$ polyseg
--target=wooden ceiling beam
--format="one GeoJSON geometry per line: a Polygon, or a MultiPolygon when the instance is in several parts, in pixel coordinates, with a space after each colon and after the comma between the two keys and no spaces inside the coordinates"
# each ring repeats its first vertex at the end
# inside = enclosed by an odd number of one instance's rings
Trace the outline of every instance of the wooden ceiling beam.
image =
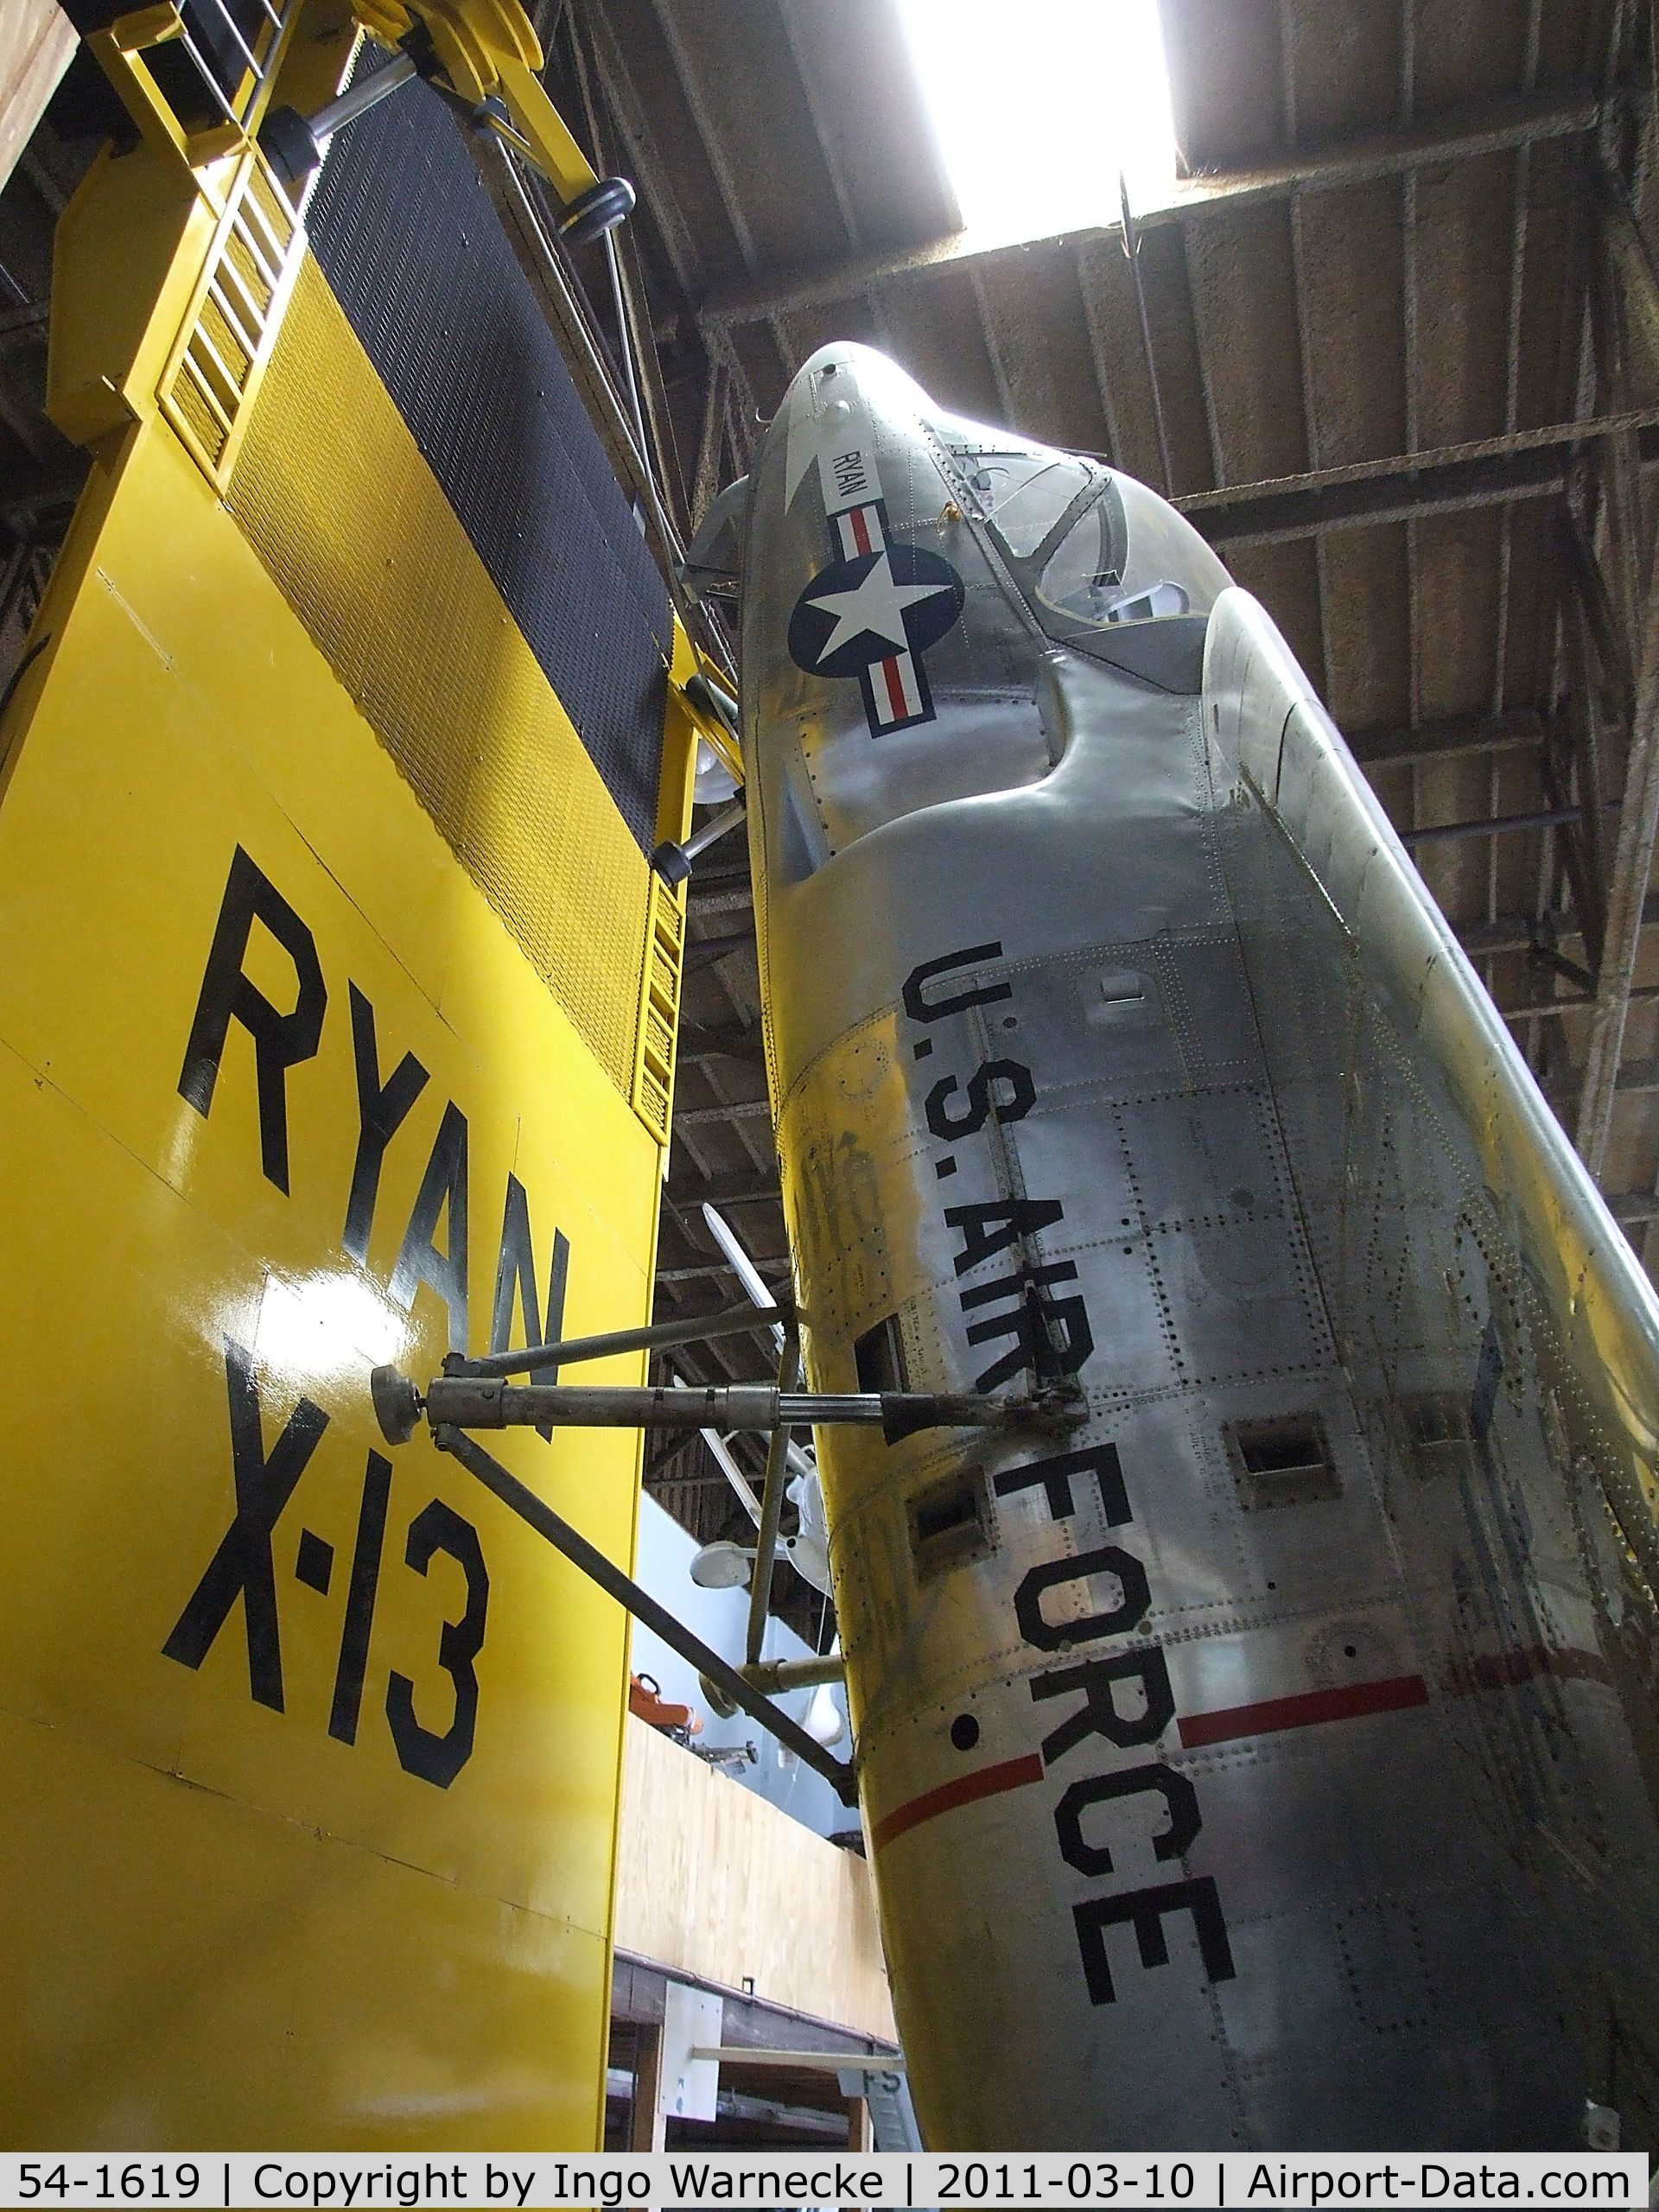
{"type": "Polygon", "coordinates": [[[1466,715],[1429,720],[1415,728],[1386,728],[1344,733],[1357,760],[1369,769],[1437,760],[1459,754],[1541,744],[1544,735],[1543,716],[1535,710],[1522,709],[1493,715],[1466,715]]]}
{"type": "Polygon", "coordinates": [[[1643,462],[1659,459],[1659,409],[1649,407],[1582,422],[1554,424],[1490,438],[1179,497],[1174,502],[1215,545],[1259,546],[1303,538],[1320,530],[1399,522],[1416,516],[1558,495],[1587,444],[1636,431],[1643,462]]]}
{"type": "MultiPolygon", "coordinates": [[[[1558,92],[1491,100],[1417,119],[1408,127],[1305,146],[1283,162],[1192,177],[1177,182],[1166,202],[1135,212],[1136,226],[1146,230],[1202,214],[1211,207],[1283,198],[1300,191],[1332,189],[1595,130],[1603,118],[1602,102],[1592,93],[1558,92]]],[[[937,270],[1019,256],[1023,245],[978,251],[966,232],[957,232],[925,246],[836,257],[793,267],[764,270],[710,290],[697,313],[704,328],[727,328],[860,296],[874,288],[925,276],[937,270]]],[[[1077,246],[1105,238],[1118,242],[1118,225],[1093,226],[1060,234],[1077,246]]]]}

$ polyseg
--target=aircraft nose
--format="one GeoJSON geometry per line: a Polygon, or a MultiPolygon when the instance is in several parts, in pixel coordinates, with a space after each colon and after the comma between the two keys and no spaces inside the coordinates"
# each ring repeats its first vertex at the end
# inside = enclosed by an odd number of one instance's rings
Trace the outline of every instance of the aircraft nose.
{"type": "Polygon", "coordinates": [[[925,400],[919,387],[887,355],[874,348],[854,340],[841,340],[819,347],[802,366],[791,386],[791,395],[825,382],[834,385],[836,397],[853,404],[874,400],[885,405],[900,404],[911,412],[925,400]]]}
{"type": "Polygon", "coordinates": [[[764,663],[769,676],[749,687],[781,718],[804,712],[819,726],[885,738],[937,721],[931,681],[946,670],[945,639],[961,620],[968,593],[962,563],[974,550],[940,532],[949,491],[927,430],[931,412],[924,394],[899,368],[873,348],[845,342],[820,348],[798,374],[768,436],[758,477],[748,551],[745,629],[753,671],[764,663]]]}
{"type": "MultiPolygon", "coordinates": [[[[846,340],[823,346],[802,366],[787,391],[772,436],[783,445],[782,494],[785,509],[792,509],[808,476],[815,475],[823,515],[830,518],[882,502],[887,524],[902,528],[911,518],[897,510],[908,503],[908,467],[893,483],[884,483],[881,457],[913,454],[927,400],[918,385],[887,356],[861,344],[846,340]]],[[[874,550],[855,535],[842,550],[849,558],[874,550]]]]}

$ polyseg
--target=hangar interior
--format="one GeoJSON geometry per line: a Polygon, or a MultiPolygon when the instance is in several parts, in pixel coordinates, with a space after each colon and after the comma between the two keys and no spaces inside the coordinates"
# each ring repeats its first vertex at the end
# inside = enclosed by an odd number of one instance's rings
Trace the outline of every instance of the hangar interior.
{"type": "MultiPolygon", "coordinates": [[[[960,413],[1106,459],[1170,495],[1276,618],[1646,1262],[1659,1159],[1644,728],[1638,697],[1652,575],[1648,485],[1659,359],[1659,308],[1647,248],[1654,40],[1646,7],[1167,0],[1160,7],[1181,181],[1146,215],[1133,268],[1116,224],[978,251],[963,232],[893,11],[881,3],[680,10],[611,1],[564,12],[551,45],[565,105],[642,186],[639,276],[688,524],[752,461],[756,436],[803,359],[833,337],[878,346],[960,413]],[[767,128],[753,128],[754,85],[766,87],[767,128]]],[[[763,1274],[788,1267],[763,1080],[747,869],[735,838],[692,880],[679,1098],[658,1282],[664,1311],[696,1312],[731,1295],[729,1266],[701,1220],[702,1204],[729,1208],[763,1274]]],[[[729,1491],[696,1439],[653,1471],[700,1534],[739,1534],[729,1491]]]]}
{"type": "MultiPolygon", "coordinates": [[[[670,566],[744,474],[802,365],[847,340],[889,355],[941,405],[1099,460],[1163,493],[1263,604],[1306,671],[1643,1268],[1659,1271],[1659,38],[1649,0],[1157,0],[1173,128],[1168,177],[1124,190],[1113,176],[1084,213],[989,240],[967,221],[897,0],[533,0],[537,75],[594,178],[626,177],[639,200],[620,227],[552,242],[546,201],[431,104],[470,156],[463,218],[498,226],[520,289],[467,289],[483,256],[454,262],[454,293],[423,296],[426,265],[390,229],[376,243],[374,194],[395,204],[394,93],[375,111],[378,171],[328,162],[305,211],[312,255],[543,667],[510,544],[550,544],[532,513],[560,497],[509,414],[475,425],[446,476],[442,418],[451,323],[480,381],[536,382],[538,346],[587,410],[583,467],[606,470],[613,548],[638,524],[602,589],[562,570],[550,620],[602,629],[624,594],[659,596],[657,662],[677,652],[661,584],[631,581],[670,566]]],[[[634,1117],[661,1148],[660,1214],[629,1233],[653,1255],[643,1306],[594,1293],[582,1326],[693,1324],[756,1305],[745,1325],[650,1351],[632,1381],[664,1386],[771,1384],[775,1315],[760,1308],[792,1282],[769,1093],[753,891],[729,779],[695,812],[650,785],[616,853],[594,832],[552,921],[524,920],[499,841],[386,726],[435,711],[377,690],[375,649],[353,636],[403,617],[361,581],[363,548],[390,571],[426,495],[413,472],[377,512],[350,473],[356,420],[270,354],[240,457],[209,481],[484,898],[519,944],[580,933],[614,894],[647,943],[669,946],[653,1132],[648,1057],[624,1072],[634,1117]],[[354,614],[327,641],[327,583],[311,571],[353,537],[354,614]],[[640,855],[719,830],[696,855],[682,894],[648,884],[640,855]],[[308,446],[325,482],[280,517],[308,446]]],[[[917,2141],[856,1813],[755,1722],[720,1717],[696,1666],[636,1628],[607,1923],[600,2135],[611,2146],[917,2141]]],[[[33,713],[73,524],[84,533],[128,419],[99,422],[83,440],[60,402],[80,323],[119,316],[123,284],[72,229],[107,137],[135,142],[87,43],[128,12],[100,0],[11,0],[0,16],[0,712],[33,713]]],[[[641,1518],[598,1538],[659,1604],[737,1665],[752,1624],[738,1586],[708,1574],[756,1541],[754,1510],[776,1456],[766,1432],[645,1436],[641,1518]]],[[[823,1583],[783,1561],[772,1580],[764,1658],[808,1670],[779,1686],[785,1710],[823,1745],[848,1745],[834,1688],[837,1624],[823,1583]]],[[[939,45],[957,47],[957,101],[1013,183],[1046,161],[995,44],[975,51],[944,3],[932,10],[939,45]]],[[[371,74],[344,0],[305,0],[315,104],[371,74]]],[[[183,0],[173,21],[286,37],[292,10],[238,0],[183,0]]],[[[601,1065],[608,1050],[601,968],[563,990],[572,1021],[601,1065]]],[[[656,1160],[620,1148],[576,1171],[599,1181],[624,1170],[657,1202],[656,1160]]],[[[16,2057],[4,2133],[29,2142],[34,2065],[16,2057]]],[[[307,262],[289,318],[338,315],[307,262]]],[[[398,604],[453,588],[411,556],[398,604]]],[[[297,800],[287,806],[322,867],[340,874],[297,800]]],[[[95,2097],[59,2108],[66,2127],[104,2126],[95,2097]]],[[[999,41],[1017,41],[1019,10],[979,10],[999,41]]],[[[734,609],[712,597],[715,645],[730,649],[734,609]]],[[[346,896],[372,917],[391,872],[346,896]]],[[[341,125],[340,147],[369,147],[369,124],[341,125]]],[[[582,1816],[607,1834],[615,1793],[582,1816]]],[[[463,669],[444,712],[472,713],[463,669]]]]}

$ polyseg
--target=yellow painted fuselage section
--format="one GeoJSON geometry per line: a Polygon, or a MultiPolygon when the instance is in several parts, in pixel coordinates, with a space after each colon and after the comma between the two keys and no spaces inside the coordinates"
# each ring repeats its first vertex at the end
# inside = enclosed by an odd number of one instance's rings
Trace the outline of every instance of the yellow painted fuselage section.
{"type": "MultiPolygon", "coordinates": [[[[370,1414],[368,1373],[381,1360],[429,1376],[452,1344],[525,1343],[560,1317],[568,1333],[632,1325],[648,1313],[661,1151],[629,1097],[652,895],[645,861],[618,823],[604,848],[620,887],[569,963],[560,937],[584,928],[579,870],[550,886],[534,838],[497,825],[490,881],[322,649],[195,460],[153,413],[105,448],[35,631],[44,645],[7,714],[0,824],[0,1200],[9,1228],[0,1296],[8,1357],[8,1599],[0,1620],[0,1881],[8,1962],[0,2037],[0,2141],[25,2146],[592,2146],[602,2128],[612,1877],[626,1663],[626,1618],[424,1439],[389,1452],[370,1414]]],[[[447,732],[486,805],[501,808],[494,702],[531,701],[533,742],[576,816],[611,804],[557,705],[453,517],[427,501],[422,551],[473,613],[474,724],[447,732]]],[[[613,1558],[632,1554],[638,1440],[529,1431],[504,1440],[500,1456],[613,1558]]],[[[392,410],[360,466],[416,479],[392,410]]],[[[423,650],[420,620],[361,643],[366,662],[423,650]]],[[[386,563],[408,549],[346,534],[349,559],[386,563]]],[[[339,373],[372,376],[341,322],[339,373]]],[[[591,1369],[594,1380],[641,1380],[637,1358],[591,1369]]]]}

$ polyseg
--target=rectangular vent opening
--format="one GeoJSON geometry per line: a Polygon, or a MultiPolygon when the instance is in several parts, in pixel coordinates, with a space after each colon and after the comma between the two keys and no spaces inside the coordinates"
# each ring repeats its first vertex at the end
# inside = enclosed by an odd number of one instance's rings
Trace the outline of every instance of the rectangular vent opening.
{"type": "Polygon", "coordinates": [[[1245,1510],[1253,1510],[1332,1499],[1339,1496],[1341,1486],[1322,1424],[1312,1414],[1296,1414],[1257,1421],[1229,1423],[1225,1433],[1235,1480],[1245,1510]]]}
{"type": "Polygon", "coordinates": [[[896,1313],[888,1315],[857,1338],[854,1348],[859,1391],[878,1394],[908,1391],[910,1385],[899,1317],[896,1313]]]}
{"type": "Polygon", "coordinates": [[[908,1501],[909,1530],[912,1560],[918,1582],[925,1582],[990,1554],[992,1544],[989,1502],[982,1476],[973,1471],[952,1475],[919,1489],[908,1501]]]}

